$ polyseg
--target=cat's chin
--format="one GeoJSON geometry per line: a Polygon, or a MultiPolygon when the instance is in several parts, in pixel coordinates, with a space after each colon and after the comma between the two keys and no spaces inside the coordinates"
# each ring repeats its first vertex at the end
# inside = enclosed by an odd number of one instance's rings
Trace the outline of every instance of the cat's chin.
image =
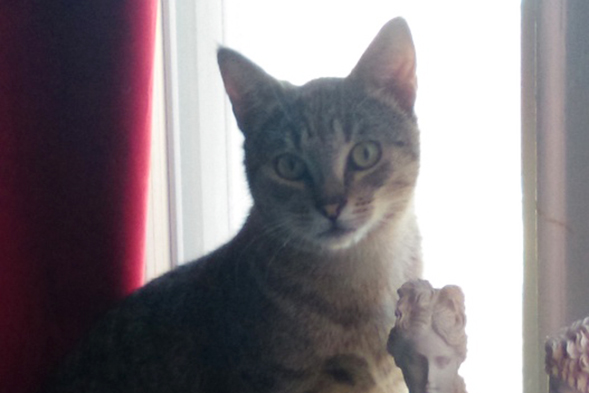
{"type": "Polygon", "coordinates": [[[360,229],[333,228],[319,234],[314,241],[320,245],[324,249],[332,251],[340,251],[352,248],[360,242],[365,237],[367,230],[362,228],[360,229]]]}

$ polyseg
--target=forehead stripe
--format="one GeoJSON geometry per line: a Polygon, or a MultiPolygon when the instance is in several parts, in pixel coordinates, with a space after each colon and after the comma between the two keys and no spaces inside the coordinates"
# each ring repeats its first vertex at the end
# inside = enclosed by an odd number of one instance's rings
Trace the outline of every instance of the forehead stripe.
{"type": "Polygon", "coordinates": [[[336,136],[336,138],[338,134],[343,137],[346,143],[350,143],[351,137],[350,127],[344,127],[341,122],[338,118],[334,118],[332,122],[332,128],[336,136]]]}

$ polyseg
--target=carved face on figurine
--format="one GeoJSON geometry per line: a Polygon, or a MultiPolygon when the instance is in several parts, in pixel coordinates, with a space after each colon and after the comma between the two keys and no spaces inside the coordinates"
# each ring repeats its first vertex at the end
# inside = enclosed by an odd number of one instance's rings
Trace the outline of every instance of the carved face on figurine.
{"type": "Polygon", "coordinates": [[[458,369],[461,363],[459,355],[454,348],[450,346],[431,328],[420,329],[410,336],[405,338],[405,353],[400,357],[399,362],[404,375],[405,380],[411,393],[454,393],[458,369]]]}
{"type": "Polygon", "coordinates": [[[455,286],[447,286],[441,289],[435,289],[425,280],[416,280],[404,284],[398,291],[400,297],[396,308],[397,321],[390,335],[388,345],[389,352],[393,355],[398,366],[402,369],[405,381],[411,393],[466,393],[463,380],[458,374],[458,370],[466,355],[466,345],[464,299],[461,289],[455,286]]]}

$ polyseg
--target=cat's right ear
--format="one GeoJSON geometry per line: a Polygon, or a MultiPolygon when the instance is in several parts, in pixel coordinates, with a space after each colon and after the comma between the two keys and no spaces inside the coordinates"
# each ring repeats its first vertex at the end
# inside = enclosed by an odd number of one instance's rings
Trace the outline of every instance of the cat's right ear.
{"type": "Polygon", "coordinates": [[[231,102],[233,109],[239,128],[246,134],[252,126],[252,121],[259,117],[260,113],[264,113],[264,108],[275,95],[277,90],[280,89],[280,83],[268,74],[261,68],[238,52],[224,47],[219,47],[217,55],[218,62],[225,89],[231,102]]]}
{"type": "Polygon", "coordinates": [[[382,28],[364,53],[349,77],[360,81],[369,91],[377,93],[381,96],[393,98],[403,110],[412,113],[415,101],[417,85],[416,70],[416,57],[411,33],[407,22],[402,18],[398,17],[390,21],[382,28]]]}

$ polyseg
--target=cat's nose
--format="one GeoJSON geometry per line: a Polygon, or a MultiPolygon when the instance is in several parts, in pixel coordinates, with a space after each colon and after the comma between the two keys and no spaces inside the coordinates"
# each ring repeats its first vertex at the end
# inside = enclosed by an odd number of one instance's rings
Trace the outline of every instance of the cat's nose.
{"type": "Polygon", "coordinates": [[[320,206],[320,208],[319,209],[324,216],[331,220],[334,220],[338,218],[346,203],[346,201],[340,201],[342,202],[332,203],[327,204],[320,206]]]}

